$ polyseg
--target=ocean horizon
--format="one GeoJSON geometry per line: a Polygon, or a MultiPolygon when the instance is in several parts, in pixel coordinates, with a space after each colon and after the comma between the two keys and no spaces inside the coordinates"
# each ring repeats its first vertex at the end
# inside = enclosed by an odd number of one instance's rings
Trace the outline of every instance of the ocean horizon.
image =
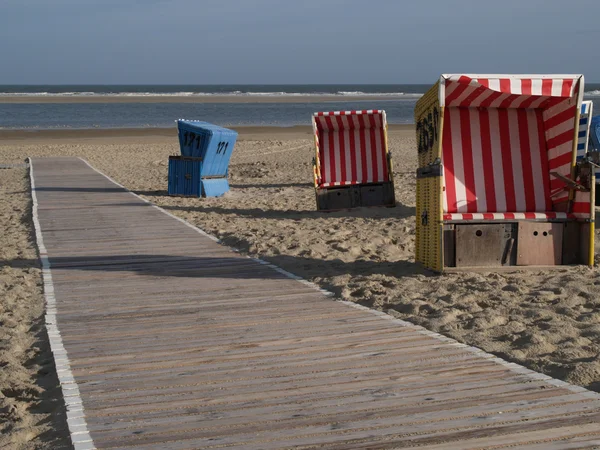
{"type": "MultiPolygon", "coordinates": [[[[174,126],[174,121],[179,118],[203,120],[223,126],[273,126],[286,127],[309,124],[312,112],[355,109],[385,109],[389,124],[414,124],[414,107],[419,98],[430,88],[432,84],[295,84],[273,85],[258,84],[230,85],[80,85],[68,84],[63,85],[0,85],[0,97],[28,97],[27,103],[0,103],[0,129],[46,130],[50,129],[145,128],[166,128],[174,126]],[[165,97],[198,98],[202,102],[170,103],[152,103],[152,98],[160,99],[165,97]],[[46,100],[53,97],[68,98],[94,98],[94,103],[70,102],[53,103],[46,100]],[[147,101],[108,102],[103,102],[101,97],[143,97],[147,101]],[[327,101],[311,101],[305,97],[301,103],[289,102],[290,97],[328,96],[327,101]],[[210,97],[232,97],[227,103],[211,103],[210,97]],[[269,97],[269,103],[260,103],[260,99],[269,97]],[[277,97],[283,97],[279,103],[277,97]]],[[[597,102],[600,108],[600,83],[587,83],[584,98],[597,102]]]]}

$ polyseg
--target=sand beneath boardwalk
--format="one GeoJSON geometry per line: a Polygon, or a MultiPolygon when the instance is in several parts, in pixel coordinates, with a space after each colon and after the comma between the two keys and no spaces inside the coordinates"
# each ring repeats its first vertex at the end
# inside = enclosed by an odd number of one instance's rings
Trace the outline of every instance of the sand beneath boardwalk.
{"type": "MultiPolygon", "coordinates": [[[[67,132],[48,134],[24,133],[4,137],[0,150],[0,163],[21,162],[27,156],[81,156],[116,180],[159,205],[245,252],[263,258],[335,292],[339,297],[376,308],[558,378],[600,391],[600,270],[581,267],[544,271],[524,271],[508,274],[460,274],[429,276],[414,264],[416,153],[413,128],[397,126],[390,133],[398,207],[394,208],[375,208],[329,213],[316,213],[311,166],[313,151],[312,135],[308,127],[289,130],[272,128],[243,130],[235,149],[230,167],[232,190],[222,198],[210,199],[175,198],[166,196],[168,155],[180,153],[174,131],[114,132],[75,133],[74,138],[67,132]]],[[[39,274],[36,268],[4,269],[5,280],[15,286],[31,301],[39,302],[39,274]],[[24,272],[36,282],[19,279],[24,272]]],[[[15,250],[8,258],[19,258],[20,252],[31,256],[31,236],[13,243],[15,250]]],[[[18,210],[3,208],[2,214],[15,216],[19,226],[30,227],[27,212],[20,206],[18,210]]],[[[19,193],[21,205],[27,204],[28,197],[19,193]]]]}

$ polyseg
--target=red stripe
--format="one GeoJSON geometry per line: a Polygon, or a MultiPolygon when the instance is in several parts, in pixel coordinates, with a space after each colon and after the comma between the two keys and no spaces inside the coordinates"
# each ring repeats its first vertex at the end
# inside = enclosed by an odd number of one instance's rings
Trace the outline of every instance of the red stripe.
{"type": "Polygon", "coordinates": [[[531,148],[529,132],[529,118],[526,110],[518,108],[517,111],[520,145],[521,160],[525,193],[525,203],[527,211],[536,211],[535,188],[531,155],[531,148]]]}
{"type": "Polygon", "coordinates": [[[322,184],[327,182],[325,175],[325,166],[326,162],[325,155],[325,146],[328,144],[324,141],[322,132],[320,132],[319,139],[319,157],[320,165],[319,163],[320,174],[319,172],[320,178],[320,183],[322,184]]]}
{"type": "Polygon", "coordinates": [[[443,157],[444,177],[446,185],[445,193],[446,193],[448,212],[452,213],[457,211],[457,202],[455,184],[453,153],[452,152],[452,134],[449,108],[446,108],[444,114],[444,121],[442,143],[443,157]]]}
{"type": "Polygon", "coordinates": [[[522,79],[521,82],[521,86],[522,94],[525,95],[531,95],[532,91],[532,80],[530,79],[522,79]]]}
{"type": "Polygon", "coordinates": [[[471,133],[470,113],[468,109],[459,108],[460,118],[461,134],[465,189],[466,193],[466,204],[468,212],[477,212],[476,191],[474,171],[473,155],[471,133]]]}
{"type": "Polygon", "coordinates": [[[477,88],[462,101],[459,106],[462,107],[469,107],[474,101],[476,99],[485,92],[488,90],[485,86],[481,86],[477,88]]]}
{"type": "Polygon", "coordinates": [[[378,164],[378,159],[377,157],[380,149],[377,147],[376,136],[376,126],[375,119],[373,115],[368,115],[371,126],[369,130],[371,145],[371,163],[373,166],[373,177],[372,179],[374,182],[379,181],[378,164]]]}
{"type": "Polygon", "coordinates": [[[551,96],[552,92],[552,88],[553,80],[551,79],[543,79],[542,82],[542,95],[545,96],[551,96]]]}
{"type": "Polygon", "coordinates": [[[506,212],[505,214],[504,212],[504,219],[513,219],[514,221],[515,217],[514,213],[510,213],[506,212]]]}
{"type": "Polygon", "coordinates": [[[556,212],[547,212],[545,213],[546,217],[546,218],[551,219],[556,218],[557,215],[556,212]]]}
{"type": "Polygon", "coordinates": [[[567,79],[563,80],[562,88],[562,92],[561,93],[562,97],[570,97],[571,95],[571,89],[573,85],[574,80],[572,79],[567,79]]]}
{"type": "Polygon", "coordinates": [[[499,80],[500,84],[500,90],[502,93],[506,93],[510,94],[511,92],[511,84],[510,79],[501,79],[499,80]]]}
{"type": "Polygon", "coordinates": [[[501,96],[503,95],[501,92],[495,91],[492,94],[483,101],[481,103],[480,107],[485,108],[490,106],[492,102],[493,102],[501,96]]]}
{"type": "Polygon", "coordinates": [[[326,123],[329,130],[327,134],[328,136],[328,156],[330,179],[325,180],[328,182],[334,182],[338,181],[336,170],[335,151],[335,146],[333,132],[330,130],[333,130],[333,125],[330,116],[325,116],[326,123]]]}
{"type": "Polygon", "coordinates": [[[473,220],[473,214],[469,213],[465,213],[463,214],[462,215],[462,219],[465,220],[473,220]]]}
{"type": "Polygon", "coordinates": [[[381,151],[383,160],[383,171],[382,178],[385,182],[390,180],[388,169],[392,170],[394,169],[390,167],[388,168],[388,162],[386,148],[385,133],[385,129],[383,125],[383,116],[381,116],[381,126],[379,129],[381,143],[382,147],[381,151]]]}
{"type": "MultiPolygon", "coordinates": [[[[551,191],[554,191],[560,188],[563,188],[567,185],[562,181],[558,179],[554,178],[550,180],[550,187],[551,191]]],[[[553,199],[556,204],[560,198],[556,197],[553,199]]]]}
{"type": "Polygon", "coordinates": [[[353,120],[348,116],[348,122],[351,127],[353,127],[349,129],[353,130],[349,133],[349,156],[351,159],[351,169],[352,177],[351,179],[353,183],[358,182],[357,154],[356,149],[355,139],[356,133],[355,135],[353,120]]]}
{"type": "Polygon", "coordinates": [[[574,119],[576,114],[576,107],[571,107],[557,114],[556,115],[545,120],[545,126],[546,130],[550,130],[552,128],[566,121],[574,119]]]}
{"type": "Polygon", "coordinates": [[[540,110],[536,110],[536,114],[538,134],[540,157],[542,166],[541,169],[545,202],[545,209],[550,211],[551,207],[549,177],[548,156],[545,138],[543,116],[543,112],[540,110]]]}
{"type": "Polygon", "coordinates": [[[340,161],[341,177],[340,181],[343,186],[347,183],[346,163],[347,149],[347,144],[345,143],[344,132],[345,128],[341,116],[336,116],[337,126],[338,124],[338,129],[337,133],[339,138],[340,156],[340,161]]]}
{"type": "Polygon", "coordinates": [[[572,156],[570,152],[558,156],[549,160],[548,163],[550,171],[554,171],[558,168],[566,165],[570,165],[572,161],[572,156]]]}
{"type": "Polygon", "coordinates": [[[450,214],[444,214],[443,216],[443,220],[447,221],[452,220],[452,215],[450,214]]]}
{"type": "Polygon", "coordinates": [[[516,94],[512,94],[509,96],[500,103],[499,108],[509,108],[514,101],[520,97],[520,96],[516,94]]]}
{"type": "MultiPolygon", "coordinates": [[[[549,149],[553,149],[557,147],[572,141],[574,136],[574,132],[573,130],[569,130],[547,141],[547,145],[549,149]]],[[[569,155],[570,157],[570,152],[569,155]]]]}
{"type": "Polygon", "coordinates": [[[578,201],[580,202],[575,202],[573,203],[572,212],[575,213],[590,213],[590,204],[587,202],[582,202],[578,201]]]}
{"type": "Polygon", "coordinates": [[[536,217],[536,213],[534,212],[525,212],[524,215],[525,219],[535,219],[536,217]]]}
{"type": "Polygon", "coordinates": [[[495,182],[493,168],[492,147],[491,140],[490,121],[488,109],[483,109],[479,112],[480,120],[481,146],[482,148],[482,158],[484,177],[487,211],[492,212],[497,212],[497,207],[495,191],[495,182]]]}
{"type": "Polygon", "coordinates": [[[488,220],[493,220],[494,218],[494,214],[492,213],[483,213],[483,219],[488,220]]]}
{"type": "Polygon", "coordinates": [[[511,153],[510,134],[510,127],[508,117],[508,111],[505,109],[498,109],[500,139],[500,144],[502,155],[504,179],[504,187],[506,199],[506,207],[508,211],[515,211],[516,209],[515,189],[514,184],[513,165],[511,153]]]}
{"type": "Polygon", "coordinates": [[[530,107],[531,105],[532,104],[540,98],[539,96],[531,96],[529,97],[521,103],[519,107],[525,109],[530,107]]]}
{"type": "Polygon", "coordinates": [[[460,82],[455,82],[460,84],[456,87],[453,92],[449,94],[446,98],[446,106],[448,106],[466,90],[469,86],[469,84],[465,84],[460,82]]]}
{"type": "Polygon", "coordinates": [[[361,182],[366,183],[368,179],[367,161],[366,148],[366,138],[365,121],[363,115],[356,115],[359,121],[359,125],[360,145],[361,156],[362,178],[361,182]]]}
{"type": "Polygon", "coordinates": [[[477,79],[477,82],[481,85],[487,88],[489,88],[489,79],[477,79]]]}

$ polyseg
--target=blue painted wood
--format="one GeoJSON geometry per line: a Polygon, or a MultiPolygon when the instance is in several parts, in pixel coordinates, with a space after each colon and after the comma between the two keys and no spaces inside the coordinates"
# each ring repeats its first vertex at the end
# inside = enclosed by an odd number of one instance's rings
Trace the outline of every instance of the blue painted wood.
{"type": "Polygon", "coordinates": [[[229,163],[237,138],[237,132],[207,122],[183,120],[178,120],[177,124],[180,147],[182,158],[171,157],[169,163],[169,172],[168,191],[170,195],[201,196],[208,197],[221,196],[230,189],[227,180],[229,163]],[[185,158],[197,158],[196,162],[192,163],[185,158]]]}

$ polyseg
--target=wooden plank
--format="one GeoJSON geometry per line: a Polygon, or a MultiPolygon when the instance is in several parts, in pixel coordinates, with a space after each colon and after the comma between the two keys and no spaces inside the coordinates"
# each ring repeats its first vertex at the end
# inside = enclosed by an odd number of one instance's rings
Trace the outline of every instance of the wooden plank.
{"type": "MultiPolygon", "coordinates": [[[[56,307],[56,321],[85,412],[85,421],[97,448],[162,449],[232,447],[252,449],[309,448],[399,448],[409,446],[461,448],[479,448],[492,445],[539,448],[564,448],[584,448],[599,440],[600,398],[585,391],[577,392],[511,369],[491,357],[427,334],[420,329],[333,301],[317,290],[231,251],[119,188],[79,160],[47,158],[33,161],[40,227],[52,266],[56,307]]],[[[67,360],[63,353],[57,355],[57,364],[67,360]]],[[[70,383],[64,392],[74,392],[70,383]]]]}

